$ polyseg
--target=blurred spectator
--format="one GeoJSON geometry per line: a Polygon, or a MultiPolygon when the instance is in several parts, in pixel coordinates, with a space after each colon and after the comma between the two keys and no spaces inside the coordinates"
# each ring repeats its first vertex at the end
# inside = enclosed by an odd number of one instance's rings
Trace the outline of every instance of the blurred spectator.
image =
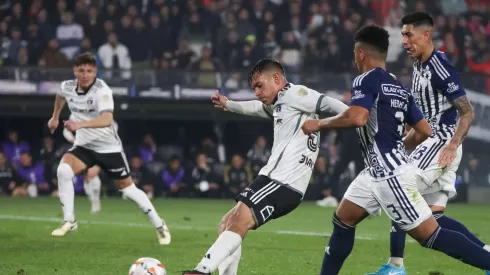
{"type": "Polygon", "coordinates": [[[220,45],[218,50],[220,58],[224,61],[226,68],[230,68],[233,64],[230,64],[236,60],[238,56],[242,54],[243,45],[242,41],[238,38],[238,33],[235,29],[231,29],[228,33],[226,40],[222,41],[220,45]]]}
{"type": "Polygon", "coordinates": [[[196,53],[192,51],[192,50],[189,46],[189,40],[185,39],[181,39],[179,43],[179,46],[174,55],[174,58],[172,62],[172,67],[181,70],[188,68],[191,64],[193,62],[197,59],[197,57],[196,53]]]}
{"type": "Polygon", "coordinates": [[[49,16],[50,22],[53,25],[51,26],[56,26],[60,25],[63,20],[63,16],[68,10],[67,0],[58,0],[56,4],[56,8],[54,12],[50,12],[49,16]]]}
{"type": "Polygon", "coordinates": [[[13,170],[8,163],[8,161],[5,154],[4,153],[0,151],[0,194],[9,195],[10,195],[16,186],[16,183],[14,179],[13,170]]]}
{"type": "Polygon", "coordinates": [[[9,130],[7,134],[8,140],[2,144],[3,151],[5,154],[7,158],[14,167],[15,168],[18,164],[20,160],[21,153],[24,152],[29,152],[30,148],[29,144],[28,143],[24,141],[20,141],[18,136],[18,132],[14,130],[9,130]]]}
{"type": "Polygon", "coordinates": [[[338,201],[333,195],[333,186],[335,183],[330,182],[328,179],[327,164],[324,156],[319,156],[316,161],[311,184],[308,186],[308,190],[306,191],[305,198],[315,200],[322,198],[317,201],[317,205],[324,207],[334,207],[338,206],[338,201]]]}
{"type": "Polygon", "coordinates": [[[464,170],[463,173],[463,179],[466,184],[471,184],[486,185],[490,184],[488,181],[489,176],[488,172],[485,168],[480,165],[480,163],[479,159],[472,154],[470,154],[467,166],[464,170]]]}
{"type": "Polygon", "coordinates": [[[242,49],[236,56],[233,60],[233,63],[232,68],[236,70],[245,72],[246,71],[250,71],[253,65],[259,60],[260,60],[260,57],[254,56],[253,55],[252,48],[250,45],[246,44],[242,49]]]}
{"type": "Polygon", "coordinates": [[[152,14],[150,18],[150,24],[148,32],[148,40],[151,41],[149,48],[149,54],[151,58],[156,58],[160,57],[165,47],[165,45],[170,38],[170,26],[162,26],[159,15],[157,14],[152,14]]]}
{"type": "Polygon", "coordinates": [[[64,54],[60,51],[58,42],[56,39],[52,39],[48,42],[48,46],[45,50],[39,61],[39,65],[42,67],[55,68],[69,67],[69,62],[65,54],[64,54]]]}
{"type": "Polygon", "coordinates": [[[277,58],[284,66],[286,71],[296,72],[299,68],[300,63],[301,59],[301,55],[300,51],[301,47],[297,39],[291,31],[284,33],[284,39],[280,46],[280,51],[277,58]]]}
{"type": "Polygon", "coordinates": [[[106,77],[110,78],[114,76],[111,70],[121,70],[121,77],[124,79],[129,79],[131,76],[131,72],[129,71],[132,67],[132,61],[130,57],[128,48],[123,44],[119,42],[116,33],[110,33],[107,39],[107,43],[103,44],[99,49],[98,52],[101,59],[103,67],[108,70],[106,72],[106,77]]]}
{"type": "Polygon", "coordinates": [[[84,31],[81,25],[77,23],[73,22],[73,14],[70,12],[65,12],[63,15],[63,24],[57,27],[56,36],[59,42],[60,49],[66,56],[69,60],[73,59],[74,55],[79,51],[80,43],[84,36],[84,31]]]}
{"type": "Polygon", "coordinates": [[[464,58],[462,58],[463,53],[459,50],[456,44],[454,36],[452,33],[449,32],[445,34],[442,46],[439,50],[445,53],[447,57],[451,64],[452,64],[459,70],[461,70],[465,64],[465,62],[464,58]]]}
{"type": "Polygon", "coordinates": [[[39,158],[40,162],[44,165],[45,179],[52,189],[54,188],[54,185],[57,180],[57,177],[54,169],[56,169],[56,163],[57,159],[61,157],[60,152],[57,153],[54,140],[52,136],[46,136],[43,140],[43,145],[39,152],[39,158]]]}
{"type": "Polygon", "coordinates": [[[47,10],[43,9],[38,13],[37,20],[37,24],[42,37],[47,40],[54,38],[55,34],[54,28],[53,27],[48,20],[48,15],[47,10]]]}
{"type": "Polygon", "coordinates": [[[206,42],[211,40],[211,34],[208,28],[201,15],[198,11],[194,11],[188,15],[188,17],[184,19],[180,34],[181,36],[186,38],[193,42],[200,43],[206,42]]]}
{"type": "Polygon", "coordinates": [[[33,163],[31,155],[27,152],[22,152],[20,158],[20,163],[16,170],[16,175],[19,177],[17,182],[21,184],[17,186],[12,193],[13,196],[23,196],[36,197],[40,194],[50,194],[50,187],[45,178],[45,173],[44,166],[40,163],[33,163]]]}
{"type": "Polygon", "coordinates": [[[225,88],[230,89],[236,89],[241,88],[240,80],[241,78],[240,72],[232,72],[231,75],[231,77],[227,80],[225,84],[225,88]]]}
{"type": "Polygon", "coordinates": [[[95,6],[89,6],[87,14],[87,18],[83,26],[84,31],[85,35],[89,38],[93,45],[95,49],[99,48],[104,42],[106,35],[103,28],[100,28],[103,24],[98,8],[95,6]]]}
{"type": "Polygon", "coordinates": [[[210,46],[203,46],[201,53],[201,57],[193,63],[191,65],[191,69],[194,71],[200,71],[197,77],[196,84],[201,87],[217,87],[218,85],[217,72],[224,71],[224,67],[219,59],[212,57],[212,50],[210,46]]]}
{"type": "Polygon", "coordinates": [[[147,196],[151,199],[154,197],[155,188],[154,187],[154,180],[151,179],[150,173],[145,167],[141,157],[137,156],[133,156],[130,161],[131,177],[136,185],[145,192],[147,196]]]}
{"type": "Polygon", "coordinates": [[[220,159],[219,153],[218,151],[218,147],[213,139],[212,139],[208,137],[202,140],[200,145],[195,148],[193,148],[194,153],[199,152],[196,154],[203,154],[207,157],[207,161],[211,164],[218,163],[218,162],[222,162],[225,160],[220,159]]]}
{"type": "Polygon", "coordinates": [[[15,65],[18,54],[20,49],[27,46],[27,42],[23,40],[22,39],[22,35],[21,31],[22,30],[17,27],[13,27],[11,31],[11,39],[3,42],[7,44],[6,49],[7,47],[7,57],[8,63],[13,64],[15,65]]]}
{"type": "Polygon", "coordinates": [[[144,163],[151,162],[154,158],[154,153],[155,155],[157,149],[157,145],[154,140],[153,135],[149,133],[147,133],[143,138],[143,142],[139,147],[139,154],[141,157],[144,163]]]}
{"type": "Polygon", "coordinates": [[[88,25],[89,18],[88,13],[88,2],[86,1],[76,1],[74,13],[74,21],[81,25],[83,26],[81,27],[88,25]]]}
{"type": "Polygon", "coordinates": [[[206,155],[201,153],[196,156],[196,163],[191,173],[191,182],[195,189],[198,193],[200,197],[215,198],[219,198],[221,195],[221,188],[219,184],[216,176],[210,167],[206,155]]]}
{"type": "Polygon", "coordinates": [[[118,16],[119,16],[119,11],[116,2],[109,2],[105,7],[105,9],[102,14],[103,20],[105,21],[109,20],[114,22],[116,21],[118,16]]]}
{"type": "MultiPolygon", "coordinates": [[[[135,30],[133,27],[133,22],[130,16],[124,14],[121,18],[117,28],[116,27],[116,32],[118,36],[120,42],[124,44],[124,45],[128,45],[133,42],[132,41],[134,32],[135,34],[135,30]]],[[[113,21],[109,21],[107,22],[111,22],[113,21]]]]}
{"type": "MultiPolygon", "coordinates": [[[[149,53],[150,47],[148,37],[148,33],[145,28],[145,22],[139,17],[133,18],[133,28],[134,30],[131,37],[131,42],[127,45],[131,56],[132,64],[132,69],[145,69],[149,68],[149,53]]],[[[158,39],[162,39],[162,37],[158,39]]]]}
{"type": "Polygon", "coordinates": [[[318,43],[318,39],[314,37],[309,37],[308,40],[305,53],[304,62],[306,64],[308,64],[307,71],[317,72],[321,70],[319,69],[323,69],[323,66],[325,62],[324,56],[325,54],[320,51],[318,43]]]}
{"type": "Polygon", "coordinates": [[[240,38],[243,39],[247,36],[250,35],[256,35],[255,27],[254,26],[250,21],[249,14],[248,10],[244,8],[241,8],[238,14],[238,20],[236,28],[238,32],[240,38]]]}
{"type": "Polygon", "coordinates": [[[247,156],[248,161],[254,174],[254,176],[258,175],[259,172],[262,167],[266,165],[269,158],[271,154],[271,152],[269,148],[267,148],[267,141],[265,137],[263,136],[259,136],[256,141],[252,148],[248,151],[247,156]]]}
{"type": "Polygon", "coordinates": [[[40,32],[39,31],[39,27],[37,24],[31,23],[33,24],[29,24],[27,32],[28,57],[29,61],[29,65],[37,66],[38,62],[42,55],[47,42],[40,32]]]}
{"type": "Polygon", "coordinates": [[[23,8],[21,3],[17,2],[12,7],[10,17],[10,25],[14,27],[15,28],[19,29],[20,32],[24,32],[26,30],[27,24],[27,19],[26,21],[23,15],[23,12],[24,14],[23,8]]]}
{"type": "Polygon", "coordinates": [[[172,197],[177,197],[182,195],[182,191],[185,187],[184,179],[185,175],[184,169],[181,165],[181,160],[175,156],[170,159],[169,163],[165,169],[161,173],[161,178],[165,189],[168,195],[172,197]]]}
{"type": "Polygon", "coordinates": [[[403,10],[399,7],[398,9],[394,9],[389,12],[388,16],[385,20],[384,28],[388,31],[389,35],[389,47],[386,60],[388,62],[395,62],[399,60],[399,55],[402,53],[403,49],[401,42],[402,40],[401,30],[400,19],[403,15],[403,10]]]}
{"type": "Polygon", "coordinates": [[[243,157],[239,155],[234,155],[231,161],[231,165],[227,165],[224,170],[224,183],[227,189],[226,191],[228,196],[233,197],[237,196],[239,192],[240,192],[246,187],[251,184],[253,179],[253,175],[251,170],[249,166],[245,164],[243,157]]]}

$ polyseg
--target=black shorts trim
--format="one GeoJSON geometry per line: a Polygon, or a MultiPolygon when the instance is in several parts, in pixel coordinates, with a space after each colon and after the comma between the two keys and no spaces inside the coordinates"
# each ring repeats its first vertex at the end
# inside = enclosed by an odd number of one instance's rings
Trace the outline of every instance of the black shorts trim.
{"type": "Polygon", "coordinates": [[[83,147],[77,146],[73,146],[67,153],[71,154],[82,161],[86,165],[88,169],[96,165],[100,166],[100,167],[110,178],[118,180],[125,179],[130,177],[130,169],[124,152],[104,153],[99,153],[89,149],[83,147]]]}
{"type": "Polygon", "coordinates": [[[298,207],[302,200],[302,194],[293,189],[288,186],[273,180],[268,177],[261,175],[238,195],[235,200],[243,203],[250,208],[256,224],[253,229],[256,229],[269,221],[286,215],[298,207]]]}

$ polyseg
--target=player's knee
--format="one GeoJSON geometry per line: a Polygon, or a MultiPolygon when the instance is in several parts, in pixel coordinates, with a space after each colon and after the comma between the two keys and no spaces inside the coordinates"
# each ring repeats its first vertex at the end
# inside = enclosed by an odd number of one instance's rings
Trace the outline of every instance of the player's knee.
{"type": "Polygon", "coordinates": [[[71,181],[74,175],[74,174],[73,170],[71,166],[65,163],[60,163],[57,169],[57,173],[58,181],[60,182],[67,181],[71,181]]]}
{"type": "Polygon", "coordinates": [[[232,214],[228,218],[224,230],[232,231],[239,234],[243,236],[251,229],[255,227],[255,221],[252,214],[250,209],[246,205],[241,205],[236,207],[232,214]]]}

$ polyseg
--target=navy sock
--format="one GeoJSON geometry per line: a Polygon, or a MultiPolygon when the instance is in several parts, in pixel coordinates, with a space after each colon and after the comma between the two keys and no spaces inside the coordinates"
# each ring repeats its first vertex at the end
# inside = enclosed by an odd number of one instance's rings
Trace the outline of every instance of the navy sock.
{"type": "Polygon", "coordinates": [[[403,258],[405,246],[406,234],[397,224],[396,222],[392,221],[392,225],[390,235],[390,256],[392,257],[403,258]]]}
{"type": "Polygon", "coordinates": [[[464,235],[473,242],[481,247],[485,247],[485,243],[484,243],[473,234],[466,226],[462,224],[458,221],[453,219],[446,216],[445,216],[443,211],[436,211],[438,212],[433,212],[433,214],[436,219],[438,223],[442,228],[449,229],[453,231],[456,231],[464,235]]]}
{"type": "Polygon", "coordinates": [[[474,243],[461,233],[444,228],[438,227],[428,239],[424,242],[424,246],[444,253],[456,259],[480,269],[485,270],[490,270],[490,252],[487,251],[480,246],[474,243]]]}
{"type": "Polygon", "coordinates": [[[355,236],[355,227],[347,225],[340,221],[335,212],[333,216],[333,221],[334,229],[328,245],[326,249],[323,261],[320,275],[335,275],[339,274],[339,272],[344,262],[351,252],[354,244],[355,236]]]}

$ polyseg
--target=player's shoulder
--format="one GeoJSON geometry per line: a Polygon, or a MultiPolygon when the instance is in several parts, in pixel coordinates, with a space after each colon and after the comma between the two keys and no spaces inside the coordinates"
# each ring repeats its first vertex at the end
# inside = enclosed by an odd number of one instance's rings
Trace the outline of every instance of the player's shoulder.
{"type": "Polygon", "coordinates": [[[382,70],[376,68],[361,74],[354,78],[352,85],[353,88],[367,85],[371,84],[375,80],[380,78],[384,76],[382,70]]]}
{"type": "Polygon", "coordinates": [[[295,101],[299,99],[297,98],[301,98],[312,94],[313,93],[317,92],[303,85],[296,85],[292,83],[288,83],[279,93],[278,96],[278,100],[285,103],[295,101]]]}
{"type": "Polygon", "coordinates": [[[450,77],[452,75],[457,74],[457,73],[453,65],[449,60],[444,52],[439,51],[435,51],[431,56],[429,59],[429,63],[436,75],[443,79],[450,77]]]}
{"type": "Polygon", "coordinates": [[[95,80],[94,87],[97,88],[97,91],[107,91],[112,92],[112,91],[108,84],[103,80],[99,78],[98,78],[95,80]]]}

